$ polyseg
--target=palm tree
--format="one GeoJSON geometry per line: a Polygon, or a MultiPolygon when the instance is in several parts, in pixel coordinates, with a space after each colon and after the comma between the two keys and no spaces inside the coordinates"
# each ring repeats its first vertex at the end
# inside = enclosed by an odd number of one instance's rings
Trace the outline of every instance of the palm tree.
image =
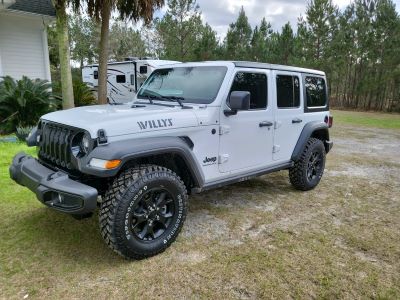
{"type": "MultiPolygon", "coordinates": [[[[161,8],[164,4],[164,0],[86,0],[87,6],[87,11],[90,17],[94,17],[97,21],[101,22],[101,30],[99,48],[100,46],[99,57],[98,100],[99,104],[103,104],[107,103],[107,72],[108,52],[109,32],[110,26],[109,26],[111,14],[113,10],[117,11],[122,19],[126,19],[136,21],[143,19],[145,23],[149,23],[152,19],[154,10],[157,8],[161,8]]],[[[79,9],[79,0],[72,0],[74,9],[79,9]]]]}
{"type": "MultiPolygon", "coordinates": [[[[66,12],[66,8],[68,4],[71,0],[51,0],[54,6],[56,11],[56,25],[57,37],[59,49],[59,53],[61,77],[62,99],[62,103],[63,109],[66,109],[74,107],[73,88],[71,71],[70,60],[69,38],[68,35],[68,16],[66,12]]],[[[77,6],[80,0],[73,0],[77,6]]]]}

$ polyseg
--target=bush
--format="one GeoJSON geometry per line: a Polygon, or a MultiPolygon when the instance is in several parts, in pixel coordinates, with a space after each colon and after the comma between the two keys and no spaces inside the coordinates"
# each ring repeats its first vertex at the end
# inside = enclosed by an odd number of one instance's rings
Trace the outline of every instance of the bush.
{"type": "Polygon", "coordinates": [[[17,127],[25,127],[34,126],[42,115],[52,111],[56,110],[58,102],[53,96],[51,90],[51,84],[46,81],[38,79],[32,80],[25,76],[20,80],[15,80],[6,75],[0,83],[0,123],[3,131],[7,131],[12,132],[16,131],[17,127]]]}
{"type": "Polygon", "coordinates": [[[34,127],[32,126],[29,126],[25,127],[17,127],[16,130],[16,135],[19,141],[24,142],[26,141],[26,139],[31,131],[32,131],[34,127]]]}
{"type": "MultiPolygon", "coordinates": [[[[81,106],[93,105],[97,103],[97,100],[95,96],[88,86],[84,83],[78,78],[74,78],[73,81],[74,104],[76,107],[81,106]]],[[[53,81],[53,92],[58,95],[60,95],[59,97],[62,98],[61,96],[61,82],[57,81],[53,81]]]]}
{"type": "Polygon", "coordinates": [[[73,86],[74,100],[75,106],[84,106],[96,104],[97,100],[94,95],[93,93],[87,85],[80,80],[74,80],[73,82],[73,86]]]}

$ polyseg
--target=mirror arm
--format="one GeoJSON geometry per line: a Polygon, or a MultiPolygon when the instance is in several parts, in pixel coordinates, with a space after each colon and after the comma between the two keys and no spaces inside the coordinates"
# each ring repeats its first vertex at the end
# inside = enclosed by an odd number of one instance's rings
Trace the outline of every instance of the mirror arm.
{"type": "Polygon", "coordinates": [[[227,109],[225,111],[224,109],[224,114],[225,116],[229,116],[236,115],[238,111],[237,110],[227,109]]]}

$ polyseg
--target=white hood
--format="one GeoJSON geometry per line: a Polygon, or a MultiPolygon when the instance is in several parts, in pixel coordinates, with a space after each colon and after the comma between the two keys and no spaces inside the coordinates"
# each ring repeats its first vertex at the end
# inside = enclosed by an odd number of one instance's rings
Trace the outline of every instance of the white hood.
{"type": "Polygon", "coordinates": [[[98,129],[105,129],[107,136],[114,136],[146,132],[156,130],[171,129],[194,126],[198,126],[198,121],[193,109],[183,109],[179,106],[170,107],[157,105],[145,104],[145,107],[131,107],[132,103],[120,105],[101,105],[81,107],[65,110],[55,112],[44,115],[41,119],[71,126],[84,129],[90,133],[92,137],[96,137],[98,129]]]}

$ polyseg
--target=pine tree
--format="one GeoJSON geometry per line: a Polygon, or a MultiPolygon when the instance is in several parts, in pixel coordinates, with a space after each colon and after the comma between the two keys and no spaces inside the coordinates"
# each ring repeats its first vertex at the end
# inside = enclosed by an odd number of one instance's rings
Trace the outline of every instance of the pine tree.
{"type": "Polygon", "coordinates": [[[226,55],[227,59],[238,60],[246,60],[250,58],[251,39],[252,35],[252,29],[249,23],[243,7],[242,7],[239,13],[238,18],[235,23],[230,24],[225,41],[226,55]]]}

